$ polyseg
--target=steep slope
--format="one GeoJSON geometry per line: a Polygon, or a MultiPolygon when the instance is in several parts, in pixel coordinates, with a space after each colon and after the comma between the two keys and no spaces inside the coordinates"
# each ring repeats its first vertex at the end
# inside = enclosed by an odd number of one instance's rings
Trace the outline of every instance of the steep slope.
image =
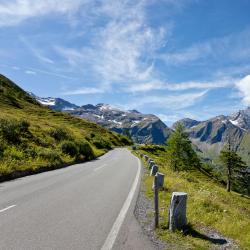
{"type": "Polygon", "coordinates": [[[157,116],[153,115],[142,114],[136,110],[125,111],[107,104],[102,103],[95,105],[88,104],[80,107],[61,99],[57,98],[44,98],[36,97],[36,100],[42,104],[50,107],[51,109],[63,111],[71,114],[77,117],[87,119],[113,131],[120,133],[129,132],[134,142],[138,143],[155,144],[164,144],[169,136],[171,131],[157,116]],[[59,99],[62,104],[64,105],[59,105],[59,99]]]}
{"type": "MultiPolygon", "coordinates": [[[[185,171],[174,172],[170,167],[167,160],[168,155],[165,147],[143,146],[138,148],[137,152],[138,156],[141,154],[145,154],[155,161],[161,173],[165,174],[167,178],[164,184],[164,191],[160,191],[159,199],[159,203],[161,207],[160,212],[159,220],[165,223],[166,217],[166,213],[169,209],[169,205],[171,201],[172,192],[180,191],[188,193],[188,203],[187,207],[188,221],[191,226],[190,231],[193,232],[186,235],[186,231],[182,234],[178,231],[173,233],[168,230],[168,227],[159,227],[156,233],[161,240],[166,241],[167,246],[172,246],[168,249],[249,249],[250,243],[250,199],[234,192],[227,192],[225,186],[196,169],[185,171]],[[228,244],[228,241],[233,243],[233,239],[235,244],[228,244]],[[223,244],[224,237],[226,239],[223,244]]],[[[154,190],[152,189],[153,177],[149,175],[148,164],[144,162],[145,168],[143,180],[143,191],[145,196],[153,202],[154,190]]],[[[146,220],[143,218],[142,223],[146,220]]],[[[144,198],[143,205],[145,205],[144,198]]]]}
{"type": "Polygon", "coordinates": [[[204,158],[216,159],[221,149],[230,141],[234,149],[239,152],[246,162],[250,163],[250,115],[249,117],[250,111],[248,107],[246,110],[242,110],[232,115],[228,116],[218,116],[205,121],[194,123],[192,125],[186,123],[182,120],[180,121],[184,126],[189,134],[194,144],[198,147],[204,158]]]}
{"type": "Polygon", "coordinates": [[[0,180],[7,176],[11,177],[20,173],[24,174],[41,171],[41,169],[51,169],[79,161],[88,160],[105,152],[114,146],[122,146],[130,143],[127,138],[88,121],[74,117],[69,114],[53,111],[43,106],[28,94],[11,81],[2,75],[0,75],[0,170],[0,180]]]}

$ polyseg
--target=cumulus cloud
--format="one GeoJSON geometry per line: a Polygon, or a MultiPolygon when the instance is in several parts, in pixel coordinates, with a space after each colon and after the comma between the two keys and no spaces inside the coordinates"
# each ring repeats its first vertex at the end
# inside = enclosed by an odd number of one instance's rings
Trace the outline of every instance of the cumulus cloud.
{"type": "Polygon", "coordinates": [[[239,89],[242,99],[243,104],[246,105],[250,105],[250,75],[248,75],[246,76],[236,83],[236,87],[239,89]]]}

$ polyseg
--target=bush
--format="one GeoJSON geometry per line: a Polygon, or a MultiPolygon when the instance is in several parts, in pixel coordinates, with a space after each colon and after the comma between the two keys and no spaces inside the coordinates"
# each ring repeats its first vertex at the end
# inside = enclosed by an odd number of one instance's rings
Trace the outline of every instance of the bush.
{"type": "Polygon", "coordinates": [[[78,151],[79,155],[80,155],[84,156],[86,160],[90,160],[94,158],[95,156],[94,152],[92,148],[88,142],[87,141],[83,141],[78,144],[79,149],[79,153],[78,151]]]}
{"type": "Polygon", "coordinates": [[[38,154],[36,150],[32,148],[26,148],[24,151],[24,152],[27,157],[31,157],[34,158],[38,156],[38,154]]]}
{"type": "Polygon", "coordinates": [[[130,138],[126,137],[123,136],[121,139],[122,144],[125,145],[132,145],[133,143],[133,142],[130,138]]]}
{"type": "Polygon", "coordinates": [[[54,129],[49,132],[50,136],[54,138],[57,141],[67,140],[71,140],[72,139],[70,135],[70,132],[64,128],[60,128],[62,127],[54,129]]]}
{"type": "Polygon", "coordinates": [[[0,156],[1,158],[3,154],[5,149],[6,149],[6,146],[4,141],[0,139],[0,156]]]}
{"type": "Polygon", "coordinates": [[[8,158],[12,160],[21,160],[25,158],[23,151],[22,151],[14,146],[10,146],[12,147],[7,147],[4,152],[3,156],[5,157],[3,158],[8,158]]]}
{"type": "Polygon", "coordinates": [[[0,119],[0,136],[9,143],[16,144],[20,143],[21,136],[25,134],[29,133],[29,128],[30,124],[26,121],[22,120],[20,121],[14,120],[10,120],[0,119]]]}
{"type": "Polygon", "coordinates": [[[77,156],[78,154],[78,148],[76,143],[72,141],[64,141],[61,145],[61,149],[64,154],[67,154],[71,156],[72,157],[77,156]]]}
{"type": "Polygon", "coordinates": [[[102,138],[96,138],[93,142],[93,144],[97,147],[95,148],[102,149],[110,149],[112,148],[111,143],[107,141],[102,138]]]}
{"type": "Polygon", "coordinates": [[[63,162],[60,156],[57,151],[53,151],[50,149],[44,149],[40,151],[39,150],[38,155],[39,157],[52,163],[54,164],[52,165],[56,165],[59,164],[63,162]]]}

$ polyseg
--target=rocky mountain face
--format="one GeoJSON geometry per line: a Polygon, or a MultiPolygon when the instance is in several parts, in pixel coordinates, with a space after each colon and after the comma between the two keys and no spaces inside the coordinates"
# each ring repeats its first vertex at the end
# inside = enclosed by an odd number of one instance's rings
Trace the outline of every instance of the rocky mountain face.
{"type": "Polygon", "coordinates": [[[184,119],[179,121],[186,129],[189,134],[192,141],[198,148],[204,157],[210,159],[215,159],[218,155],[221,149],[227,145],[230,139],[232,146],[244,159],[246,161],[250,164],[250,106],[247,109],[239,111],[231,115],[227,116],[218,116],[213,118],[206,121],[197,121],[190,119],[184,119]]]}
{"type": "Polygon", "coordinates": [[[37,101],[44,105],[49,106],[52,110],[63,111],[69,113],[77,117],[83,118],[98,124],[113,131],[120,133],[129,132],[133,140],[137,143],[146,143],[161,144],[165,143],[171,132],[171,129],[166,126],[157,116],[148,114],[143,114],[135,110],[125,111],[107,104],[103,104],[103,103],[95,105],[88,104],[82,106],[78,106],[59,98],[45,98],[35,97],[37,101]]]}

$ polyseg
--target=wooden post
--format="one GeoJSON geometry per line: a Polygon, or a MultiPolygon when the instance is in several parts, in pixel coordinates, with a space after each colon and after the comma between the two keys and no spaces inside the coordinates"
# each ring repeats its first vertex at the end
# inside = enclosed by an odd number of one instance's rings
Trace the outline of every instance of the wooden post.
{"type": "Polygon", "coordinates": [[[155,175],[154,182],[154,197],[155,213],[155,228],[158,228],[159,226],[159,206],[158,201],[159,203],[158,198],[158,187],[157,183],[158,183],[157,179],[157,175],[155,175]]]}
{"type": "Polygon", "coordinates": [[[177,229],[180,230],[184,228],[187,224],[186,211],[187,197],[187,193],[181,192],[173,192],[172,195],[169,212],[169,230],[174,231],[177,229]]]}

